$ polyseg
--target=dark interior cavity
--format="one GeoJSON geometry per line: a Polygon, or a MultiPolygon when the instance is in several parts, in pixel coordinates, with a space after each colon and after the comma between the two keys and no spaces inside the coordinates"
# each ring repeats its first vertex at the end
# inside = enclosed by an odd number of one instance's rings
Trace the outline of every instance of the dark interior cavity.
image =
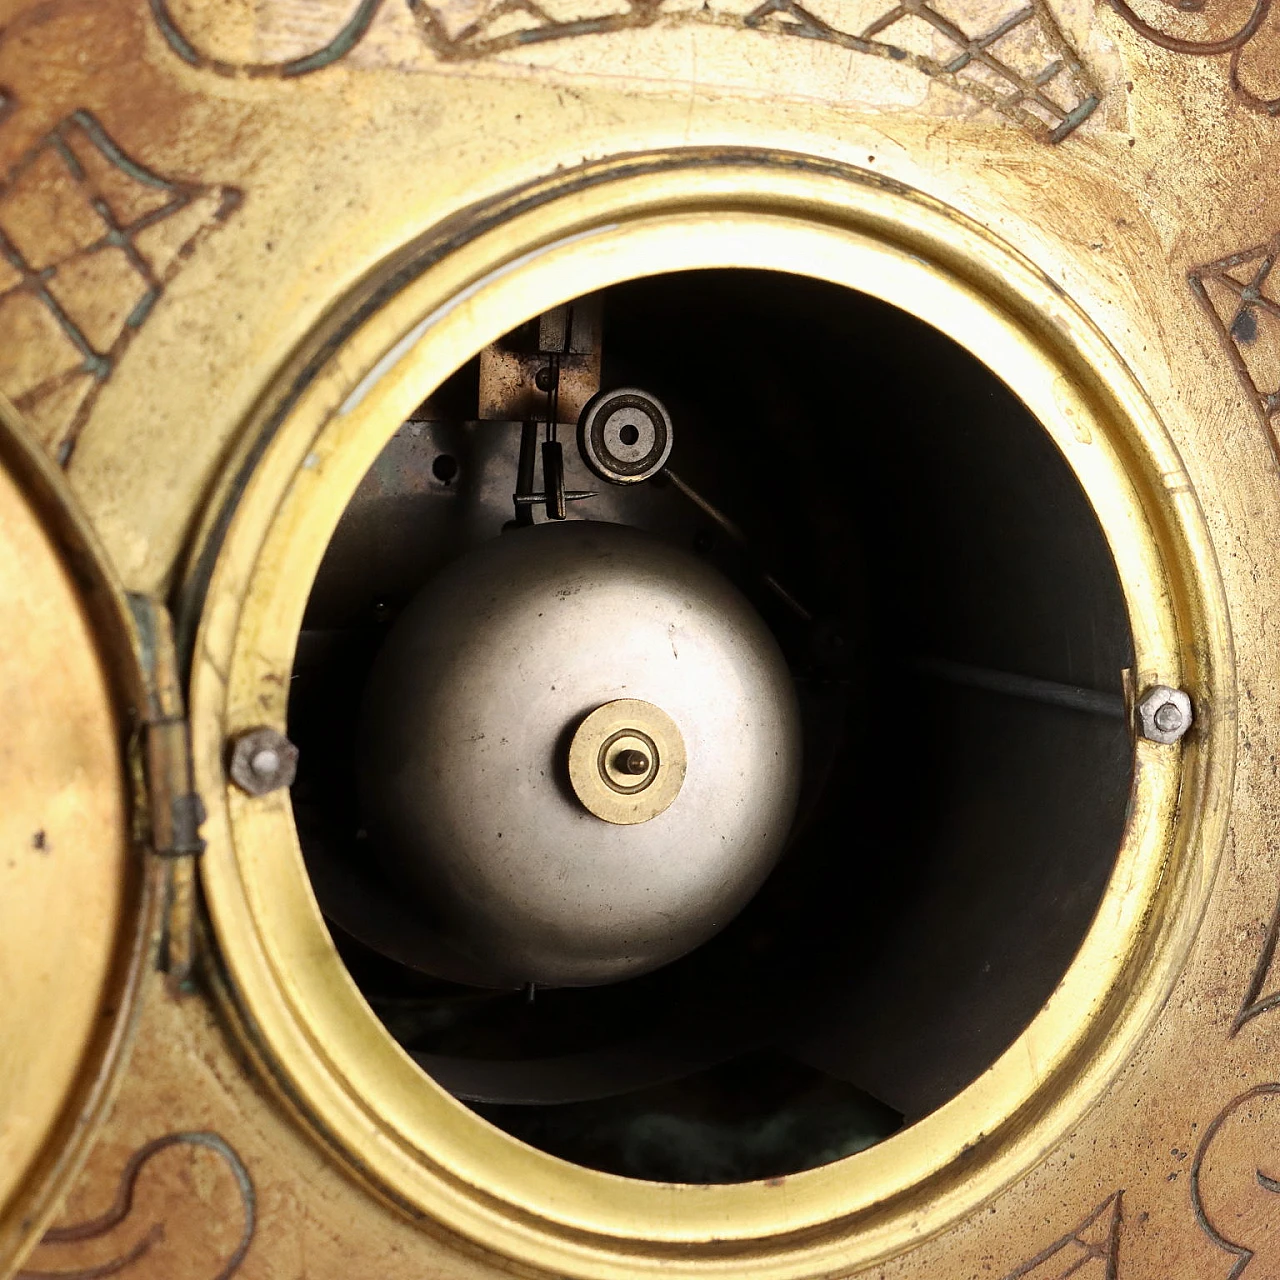
{"type": "Polygon", "coordinates": [[[293,799],[304,855],[336,944],[374,1012],[427,1073],[507,1133],[572,1162],[641,1179],[717,1183],[780,1176],[828,1162],[876,1143],[951,1099],[1008,1048],[1052,993],[1091,923],[1122,839],[1133,764],[1121,693],[1131,642],[1113,560],[1082,490],[1045,431],[991,371],[929,325],[868,296],[804,278],[760,271],[656,275],[602,292],[602,387],[641,386],[666,404],[675,435],[668,473],[629,487],[602,485],[580,461],[572,429],[562,426],[568,488],[600,494],[568,505],[568,518],[633,523],[704,557],[745,592],[778,638],[794,677],[804,719],[805,777],[798,816],[779,868],[733,924],[692,954],[644,977],[596,988],[495,991],[444,982],[421,963],[418,919],[430,910],[387,881],[371,849],[354,787],[356,726],[367,671],[397,613],[437,570],[511,521],[522,424],[477,420],[478,360],[462,368],[394,434],[339,523],[313,588],[296,661],[289,729],[302,754],[293,799]],[[688,491],[731,520],[735,538],[688,491]]]}

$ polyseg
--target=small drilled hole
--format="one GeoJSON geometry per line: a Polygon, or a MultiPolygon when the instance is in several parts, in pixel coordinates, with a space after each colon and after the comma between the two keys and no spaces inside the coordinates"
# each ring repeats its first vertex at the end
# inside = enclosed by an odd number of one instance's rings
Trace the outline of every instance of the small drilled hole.
{"type": "Polygon", "coordinates": [[[619,429],[619,438],[624,445],[630,446],[635,445],[639,438],[639,432],[637,427],[631,424],[626,424],[619,429]]]}
{"type": "Polygon", "coordinates": [[[440,454],[433,460],[432,471],[435,478],[445,485],[449,485],[457,475],[459,469],[457,461],[453,456],[446,454],[440,454]]]}

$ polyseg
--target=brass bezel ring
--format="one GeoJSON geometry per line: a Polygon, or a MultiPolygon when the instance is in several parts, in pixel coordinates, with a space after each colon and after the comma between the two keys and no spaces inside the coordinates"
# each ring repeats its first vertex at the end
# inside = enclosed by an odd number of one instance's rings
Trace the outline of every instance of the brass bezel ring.
{"type": "Polygon", "coordinates": [[[629,156],[565,172],[459,217],[393,254],[319,332],[264,397],[187,582],[202,609],[193,651],[192,722],[198,784],[210,808],[203,882],[236,1012],[285,1097],[352,1170],[412,1213],[527,1269],[593,1280],[751,1276],[771,1280],[849,1272],[885,1259],[948,1227],[1036,1165],[1092,1110],[1158,1016],[1196,936],[1223,845],[1234,765],[1234,672],[1226,605],[1196,496],[1171,439],[1122,359],[1055,282],[981,226],[932,199],[854,168],[789,154],[718,149],[629,156]],[[636,1182],[573,1166],[524,1145],[487,1124],[427,1079],[374,1017],[334,950],[307,879],[287,793],[250,797],[227,784],[223,763],[226,738],[254,724],[285,728],[289,677],[309,586],[343,507],[395,428],[442,379],[516,321],[659,266],[663,271],[743,266],[810,275],[872,294],[934,324],[995,371],[1038,418],[1080,480],[1109,542],[1130,613],[1137,688],[1162,683],[1191,692],[1197,725],[1173,748],[1138,740],[1130,819],[1095,922],[1056,991],[1015,1043],[985,1073],[939,1110],[872,1149],[786,1179],[709,1188],[636,1182]]]}

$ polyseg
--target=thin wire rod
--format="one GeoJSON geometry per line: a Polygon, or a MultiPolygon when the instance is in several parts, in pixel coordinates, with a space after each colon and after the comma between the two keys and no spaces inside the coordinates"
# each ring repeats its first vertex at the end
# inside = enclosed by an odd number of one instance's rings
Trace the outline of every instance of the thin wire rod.
{"type": "MultiPolygon", "coordinates": [[[[699,494],[668,467],[663,473],[676,489],[709,517],[734,541],[750,552],[750,542],[744,531],[728,516],[699,494]]],[[[761,578],[765,585],[804,622],[811,622],[813,616],[774,576],[763,569],[759,568],[761,578]]]]}
{"type": "Polygon", "coordinates": [[[917,660],[914,665],[922,672],[945,682],[1115,719],[1126,719],[1126,708],[1123,696],[1069,684],[974,666],[937,658],[926,657],[917,660]]]}

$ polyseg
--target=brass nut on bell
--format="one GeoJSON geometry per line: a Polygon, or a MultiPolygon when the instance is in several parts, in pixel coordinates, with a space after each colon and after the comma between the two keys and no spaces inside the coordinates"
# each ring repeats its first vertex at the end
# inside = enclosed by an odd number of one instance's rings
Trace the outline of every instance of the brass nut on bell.
{"type": "Polygon", "coordinates": [[[665,811],[676,798],[684,782],[686,762],[683,738],[672,718],[655,705],[638,699],[619,699],[599,707],[582,721],[571,740],[568,763],[570,780],[578,799],[589,812],[614,825],[632,825],[648,821],[665,811]]]}
{"type": "Polygon", "coordinates": [[[291,786],[296,777],[298,749],[289,739],[275,729],[263,726],[240,733],[233,739],[229,759],[229,773],[232,780],[240,789],[252,796],[260,796],[291,786]]]}
{"type": "Polygon", "coordinates": [[[1139,731],[1145,739],[1164,745],[1172,745],[1183,737],[1193,722],[1193,711],[1189,695],[1184,691],[1163,685],[1156,685],[1149,689],[1138,702],[1136,710],[1139,731]]]}

